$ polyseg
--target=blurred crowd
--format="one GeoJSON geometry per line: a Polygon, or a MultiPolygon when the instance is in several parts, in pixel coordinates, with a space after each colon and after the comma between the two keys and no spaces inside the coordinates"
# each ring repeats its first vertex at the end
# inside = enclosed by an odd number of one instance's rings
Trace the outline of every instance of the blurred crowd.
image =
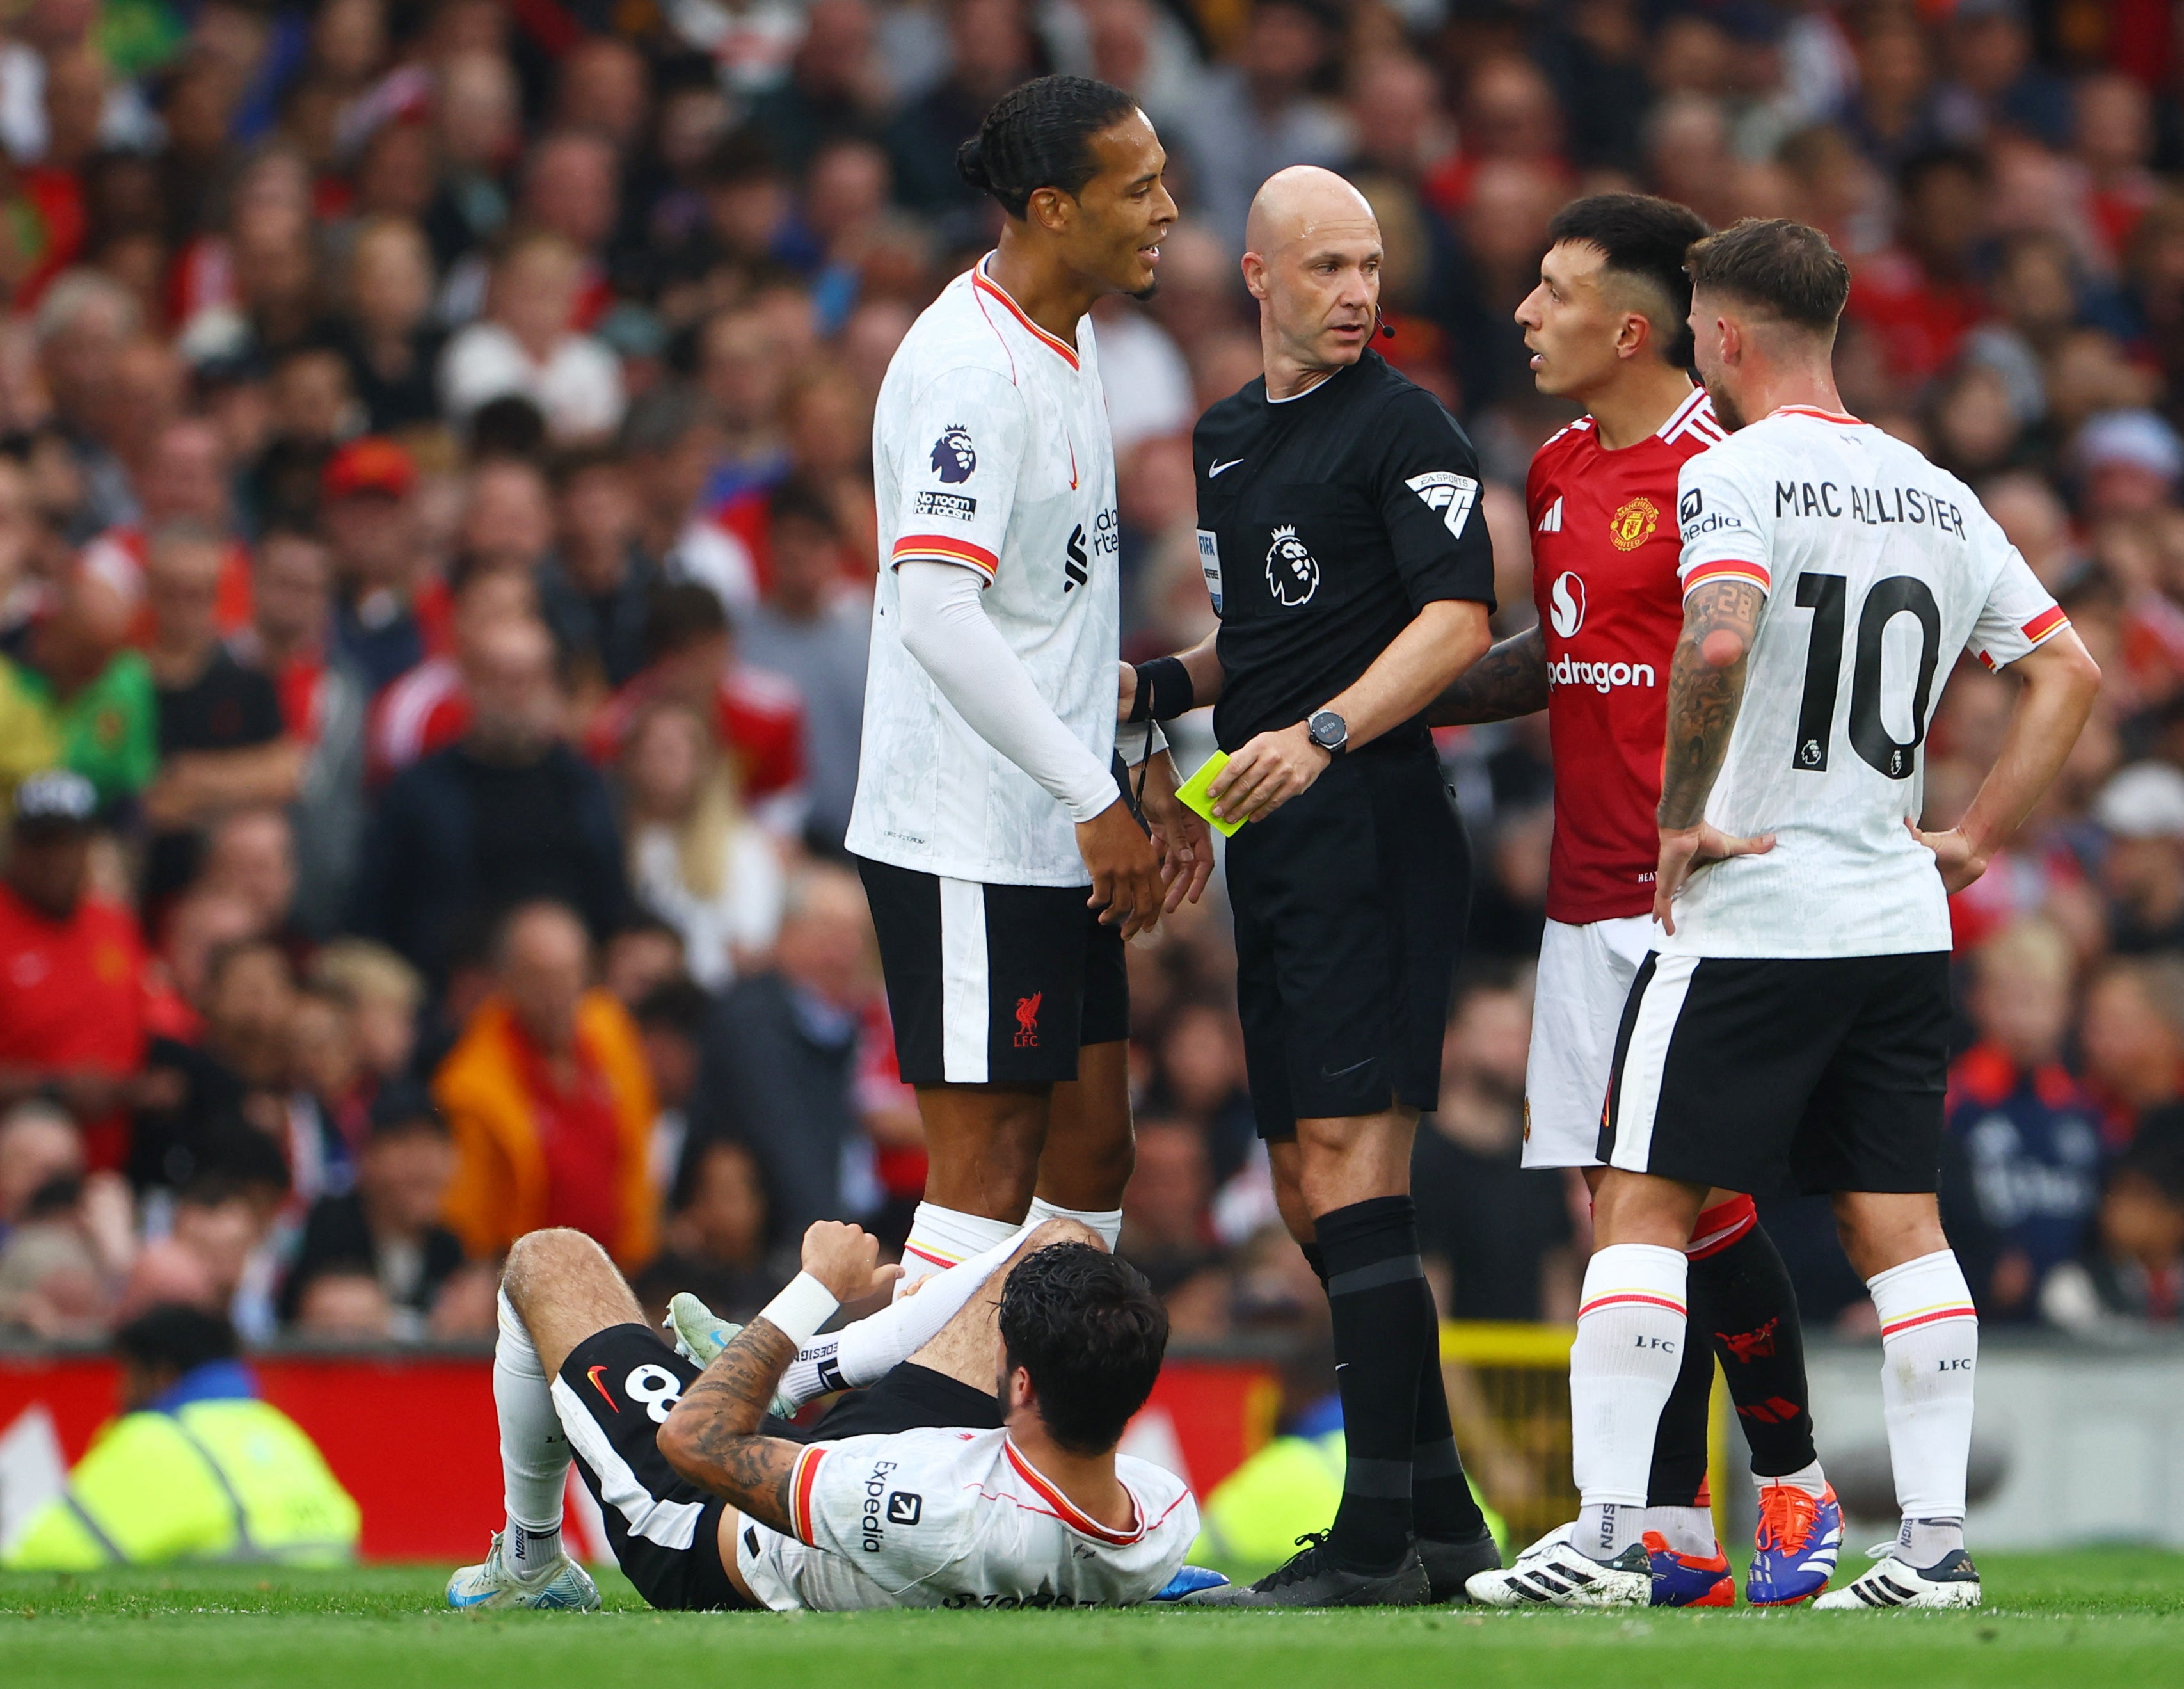
{"type": "MultiPolygon", "coordinates": [[[[525,1229],[571,1224],[597,1235],[656,1302],[686,1287],[735,1314],[766,1299],[811,1218],[853,1217],[899,1238],[923,1178],[915,1100],[898,1079],[861,891],[839,848],[855,782],[874,557],[870,414],[889,355],[918,310],[991,242],[998,213],[956,178],[952,153],[1006,87],[1050,69],[1095,74],[1137,92],[1163,137],[1184,220],[1164,245],[1158,297],[1096,312],[1118,456],[1127,654],[1178,649],[1209,625],[1195,549],[1190,424],[1259,370],[1256,328],[1235,269],[1245,204],[1268,171],[1305,161],[1348,171],[1381,218],[1390,357],[1462,417],[1485,462],[1505,633],[1531,617],[1524,469],[1568,412],[1533,393],[1511,310],[1531,286],[1550,216],[1575,193],[1635,186],[1690,202],[1711,220],[1788,215],[1823,226],[1854,265],[1837,372],[1848,404],[1968,478],[2071,615],[2109,676],[2096,723],[2023,840],[1957,904],[1963,1047],[1949,1102],[1948,1218],[1987,1315],[2086,1329],[2178,1317],[2184,1254],[2184,8],[2149,0],[17,0],[0,27],[0,1330],[87,1340],[156,1302],[225,1308],[248,1339],[453,1340],[490,1332],[494,1257],[525,1229]]],[[[1581,1188],[1516,1166],[1552,780],[1541,721],[1443,737],[1478,865],[1471,948],[1417,1177],[1437,1292],[1452,1316],[1568,1318],[1587,1235],[1581,1188]]],[[[1230,946],[1217,890],[1132,954],[1139,1146],[1123,1239],[1195,1340],[1294,1327],[1323,1303],[1278,1224],[1244,1090],[1230,946]]],[[[1929,733],[1928,821],[1949,822],[1997,749],[2010,684],[1975,670],[1954,676],[1929,733]]],[[[1793,1201],[1769,1210],[1816,1321],[1865,1307],[1819,1212],[1793,1201]]]]}

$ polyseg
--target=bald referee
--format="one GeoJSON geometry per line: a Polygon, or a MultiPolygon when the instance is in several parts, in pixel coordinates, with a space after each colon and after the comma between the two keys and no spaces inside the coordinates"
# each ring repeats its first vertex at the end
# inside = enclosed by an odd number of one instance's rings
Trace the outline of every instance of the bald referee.
{"type": "Polygon", "coordinates": [[[1259,305],[1265,375],[1206,412],[1195,434],[1201,560],[1220,626],[1198,649],[1123,671],[1125,716],[1163,719],[1214,702],[1217,739],[1231,759],[1213,787],[1217,814],[1248,822],[1227,848],[1250,1084],[1260,1134],[1268,1140],[1283,1215],[1329,1289],[1349,1458],[1333,1530],[1256,1586],[1207,1592],[1222,1605],[1336,1606],[1462,1600],[1464,1577],[1499,1563],[1457,1455],[1438,1363],[1435,1313],[1421,1269],[1409,1172],[1416,1121],[1437,1096],[1441,1041],[1469,891],[1465,842],[1420,711],[1488,648],[1493,572],[1474,449],[1441,405],[1368,348],[1376,327],[1383,242],[1370,206],[1345,180],[1323,170],[1295,167],[1271,177],[1251,208],[1243,274],[1259,305]]]}

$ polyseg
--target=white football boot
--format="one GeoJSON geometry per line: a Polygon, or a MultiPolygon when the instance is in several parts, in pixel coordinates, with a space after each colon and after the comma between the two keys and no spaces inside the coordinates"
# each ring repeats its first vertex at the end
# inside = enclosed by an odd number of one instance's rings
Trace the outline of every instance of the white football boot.
{"type": "Polygon", "coordinates": [[[1897,1544],[1892,1541],[1869,1552],[1875,1557],[1875,1564],[1848,1585],[1825,1594],[1812,1604],[1816,1609],[1841,1611],[1903,1608],[1950,1609],[1975,1608],[1982,1603],[1982,1589],[1977,1569],[1964,1549],[1952,1550],[1932,1567],[1915,1569],[1898,1557],[1897,1544]]]}
{"type": "Polygon", "coordinates": [[[450,1608],[466,1610],[524,1609],[593,1611],[600,1608],[600,1598],[591,1576],[564,1552],[537,1574],[521,1577],[506,1564],[503,1553],[503,1533],[496,1532],[484,1563],[460,1569],[448,1580],[445,1597],[450,1608]]]}
{"type": "Polygon", "coordinates": [[[1631,1545],[1613,1562],[1603,1563],[1582,1554],[1568,1542],[1569,1523],[1557,1527],[1522,1552],[1513,1566],[1475,1574],[1464,1586],[1474,1603],[1498,1607],[1621,1608],[1650,1605],[1653,1583],[1650,1553],[1642,1542],[1631,1545]]]}

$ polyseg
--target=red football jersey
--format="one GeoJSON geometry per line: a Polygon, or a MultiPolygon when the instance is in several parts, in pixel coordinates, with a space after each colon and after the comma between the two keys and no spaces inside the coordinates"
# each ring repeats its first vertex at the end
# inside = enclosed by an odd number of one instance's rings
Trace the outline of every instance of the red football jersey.
{"type": "Polygon", "coordinates": [[[1668,672],[1683,621],[1677,501],[1679,472],[1685,461],[1725,438],[1703,391],[1696,390],[1651,438],[1618,450],[1604,449],[1589,415],[1551,438],[1535,455],[1527,480],[1527,508],[1533,532],[1534,588],[1550,670],[1549,722],[1555,769],[1555,813],[1546,908],[1549,917],[1571,925],[1643,914],[1652,906],[1668,672]]]}

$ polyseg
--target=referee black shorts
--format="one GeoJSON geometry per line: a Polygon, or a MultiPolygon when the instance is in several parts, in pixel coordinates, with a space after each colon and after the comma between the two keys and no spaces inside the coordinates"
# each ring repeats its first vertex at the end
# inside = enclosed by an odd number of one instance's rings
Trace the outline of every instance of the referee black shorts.
{"type": "Polygon", "coordinates": [[[1470,863],[1463,831],[1430,744],[1372,745],[1336,759],[1306,793],[1242,828],[1227,844],[1226,870],[1235,925],[1239,1001],[1251,1094],[1261,1136],[1274,1141],[1295,1137],[1296,1119],[1365,1116],[1399,1104],[1429,1111],[1438,1100],[1442,1043],[1468,905],[1470,863]]]}
{"type": "MultiPolygon", "coordinates": [[[[702,1368],[671,1351],[648,1325],[625,1324],[600,1330],[575,1346],[552,1390],[557,1412],[588,1488],[598,1501],[616,1562],[649,1605],[661,1610],[746,1610],[752,1607],[731,1582],[722,1564],[718,1531],[727,1504],[677,1474],[657,1448],[658,1430],[702,1368]]],[[[870,1387],[840,1396],[812,1431],[768,1416],[761,1426],[766,1434],[796,1441],[826,1441],[933,1427],[987,1430],[1003,1423],[996,1396],[921,1366],[904,1363],[870,1387]]]]}
{"type": "Polygon", "coordinates": [[[1045,1084],[1076,1079],[1079,1047],[1123,1040],[1129,1031],[1127,974],[1120,928],[1102,924],[1087,904],[1089,886],[1061,888],[964,882],[859,857],[880,952],[901,1077],[908,1084],[1045,1084]]]}
{"type": "Polygon", "coordinates": [[[1613,1168],[1760,1195],[1837,1192],[1923,1193],[1938,1190],[1951,1010],[1947,952],[1838,958],[1750,959],[1649,955],[1635,978],[1618,1028],[1598,1156],[1613,1168]]]}

